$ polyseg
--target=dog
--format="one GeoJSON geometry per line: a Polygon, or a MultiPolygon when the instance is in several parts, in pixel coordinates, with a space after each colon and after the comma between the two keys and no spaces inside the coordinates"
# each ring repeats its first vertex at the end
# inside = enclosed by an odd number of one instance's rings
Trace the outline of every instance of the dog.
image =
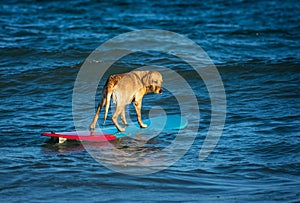
{"type": "Polygon", "coordinates": [[[156,94],[162,94],[163,90],[162,89],[162,76],[159,72],[155,71],[131,71],[131,72],[112,75],[107,79],[106,83],[103,88],[102,93],[102,98],[101,102],[99,102],[96,113],[92,122],[90,125],[90,131],[93,131],[99,116],[101,109],[105,106],[104,122],[106,121],[111,99],[112,96],[113,101],[116,105],[116,109],[112,117],[112,120],[118,131],[123,132],[125,131],[125,128],[121,127],[118,122],[118,119],[121,114],[121,120],[124,125],[128,125],[125,116],[125,108],[127,104],[133,103],[137,114],[137,119],[139,124],[141,128],[145,128],[148,126],[143,123],[141,117],[141,113],[142,99],[145,94],[152,92],[156,94]]]}

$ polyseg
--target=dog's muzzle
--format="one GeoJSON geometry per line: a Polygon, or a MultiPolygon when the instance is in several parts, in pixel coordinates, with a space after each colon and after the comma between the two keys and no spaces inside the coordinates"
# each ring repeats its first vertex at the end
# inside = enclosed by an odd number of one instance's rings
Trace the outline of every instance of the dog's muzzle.
{"type": "Polygon", "coordinates": [[[155,86],[155,88],[154,92],[157,94],[162,94],[163,90],[164,89],[160,86],[155,86]]]}
{"type": "Polygon", "coordinates": [[[152,91],[157,94],[162,94],[163,90],[164,89],[160,86],[151,86],[152,91]]]}

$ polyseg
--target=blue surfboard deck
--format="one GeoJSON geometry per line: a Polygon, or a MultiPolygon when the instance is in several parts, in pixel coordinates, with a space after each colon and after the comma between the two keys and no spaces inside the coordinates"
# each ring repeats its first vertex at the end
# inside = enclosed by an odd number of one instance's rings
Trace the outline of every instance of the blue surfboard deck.
{"type": "Polygon", "coordinates": [[[129,136],[134,137],[137,135],[146,139],[149,139],[156,136],[159,132],[164,131],[177,130],[184,129],[188,124],[188,120],[185,118],[178,115],[169,115],[167,116],[163,116],[146,119],[143,122],[149,126],[146,128],[140,128],[137,122],[132,122],[125,128],[125,132],[118,132],[117,128],[113,125],[107,126],[102,126],[96,129],[93,132],[89,131],[58,132],[59,133],[51,132],[45,132],[41,134],[44,136],[53,137],[58,138],[60,143],[64,142],[66,140],[74,140],[96,142],[100,142],[114,140],[125,136],[129,136]]]}
{"type": "Polygon", "coordinates": [[[125,128],[125,132],[118,132],[115,126],[102,126],[99,128],[94,130],[96,131],[101,131],[104,133],[108,134],[112,134],[116,136],[118,138],[126,136],[134,136],[138,134],[142,134],[143,135],[155,132],[162,131],[177,130],[184,129],[188,124],[188,120],[184,117],[177,115],[170,115],[166,116],[161,116],[147,119],[143,120],[144,123],[148,125],[148,127],[146,128],[140,128],[140,127],[137,122],[132,122],[126,127],[125,128]]]}

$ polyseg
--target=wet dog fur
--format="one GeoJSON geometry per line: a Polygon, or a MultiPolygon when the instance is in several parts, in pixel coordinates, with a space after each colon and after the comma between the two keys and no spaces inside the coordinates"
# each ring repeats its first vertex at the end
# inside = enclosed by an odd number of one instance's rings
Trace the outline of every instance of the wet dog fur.
{"type": "Polygon", "coordinates": [[[131,71],[131,72],[113,75],[108,78],[103,88],[102,93],[102,98],[101,102],[99,102],[96,113],[92,122],[90,125],[90,130],[93,131],[99,116],[101,109],[105,106],[104,122],[106,120],[110,104],[111,96],[113,99],[113,101],[116,105],[116,109],[112,117],[112,120],[114,124],[119,131],[125,131],[125,128],[121,127],[118,122],[119,115],[121,117],[122,123],[127,126],[128,124],[125,117],[125,106],[133,102],[137,115],[137,119],[139,124],[141,128],[145,128],[148,126],[143,123],[141,117],[141,113],[142,99],[145,94],[152,92],[158,94],[162,94],[162,76],[159,72],[155,71],[131,71]]]}

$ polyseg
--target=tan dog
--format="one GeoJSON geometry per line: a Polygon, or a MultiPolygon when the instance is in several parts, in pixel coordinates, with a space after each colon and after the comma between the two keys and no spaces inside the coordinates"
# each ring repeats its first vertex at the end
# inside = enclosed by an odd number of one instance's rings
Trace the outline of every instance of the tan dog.
{"type": "Polygon", "coordinates": [[[119,74],[110,76],[106,82],[103,88],[102,93],[102,101],[98,105],[97,111],[92,122],[90,126],[90,130],[94,129],[99,116],[99,112],[100,112],[103,106],[106,106],[105,110],[104,121],[106,120],[110,103],[111,96],[113,97],[113,101],[116,105],[116,110],[112,116],[112,120],[115,125],[119,131],[126,131],[117,122],[119,115],[121,115],[121,120],[124,125],[128,125],[125,116],[125,107],[133,101],[137,115],[138,122],[141,127],[146,129],[147,125],[143,123],[141,117],[141,113],[142,99],[144,95],[150,92],[153,92],[157,94],[162,94],[162,76],[159,72],[155,71],[134,71],[126,73],[119,74]]]}

